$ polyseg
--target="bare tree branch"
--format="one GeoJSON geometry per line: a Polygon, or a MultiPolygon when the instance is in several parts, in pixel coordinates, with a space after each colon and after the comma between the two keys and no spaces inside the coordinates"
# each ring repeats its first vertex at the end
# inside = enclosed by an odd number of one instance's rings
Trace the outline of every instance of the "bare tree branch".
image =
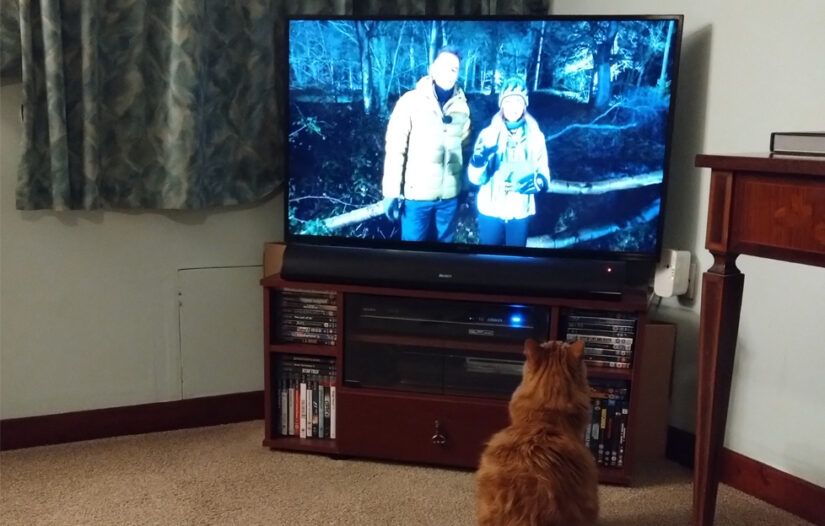
{"type": "Polygon", "coordinates": [[[383,203],[380,201],[348,212],[324,220],[324,225],[331,230],[366,220],[383,214],[383,203]]]}
{"type": "Polygon", "coordinates": [[[567,126],[552,135],[545,136],[545,142],[549,142],[554,139],[574,129],[579,129],[583,128],[591,130],[620,130],[632,128],[638,126],[638,122],[631,122],[624,124],[598,124],[599,121],[606,117],[614,110],[625,107],[628,107],[634,111],[640,111],[638,106],[629,106],[620,102],[609,107],[603,112],[588,123],[574,123],[567,126]]]}
{"type": "Polygon", "coordinates": [[[547,192],[556,194],[579,195],[595,195],[620,190],[643,187],[662,183],[663,179],[663,171],[654,171],[649,173],[627,176],[613,174],[611,179],[590,183],[555,180],[551,180],[547,192]]]}
{"type": "Polygon", "coordinates": [[[345,23],[334,21],[330,21],[329,24],[340,33],[353,42],[358,44],[359,42],[354,33],[350,30],[351,26],[349,23],[345,23]]]}
{"type": "MultiPolygon", "coordinates": [[[[630,176],[614,175],[614,179],[591,183],[552,180],[547,191],[550,193],[572,195],[596,195],[614,191],[624,190],[662,183],[662,171],[656,171],[648,173],[630,176]]],[[[331,230],[340,228],[378,216],[383,213],[383,206],[380,201],[324,220],[324,225],[331,230]]]]}
{"type": "Polygon", "coordinates": [[[660,208],[660,198],[653,201],[639,214],[630,221],[622,224],[613,223],[609,223],[593,226],[573,232],[564,232],[554,235],[545,235],[528,238],[527,243],[527,247],[550,248],[564,248],[584,241],[588,241],[606,236],[631,226],[648,222],[655,217],[660,208]]]}

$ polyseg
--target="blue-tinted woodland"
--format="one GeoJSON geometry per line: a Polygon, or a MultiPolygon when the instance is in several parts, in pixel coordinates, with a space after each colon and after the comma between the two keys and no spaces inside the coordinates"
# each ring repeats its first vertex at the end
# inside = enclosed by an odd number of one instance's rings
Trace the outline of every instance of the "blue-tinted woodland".
{"type": "MultiPolygon", "coordinates": [[[[667,150],[673,81],[678,45],[673,20],[557,19],[528,21],[451,21],[400,20],[388,21],[310,20],[292,21],[289,33],[289,219],[292,233],[395,240],[398,227],[380,216],[329,229],[330,219],[379,201],[386,123],[395,101],[421,78],[438,49],[445,45],[458,47],[462,58],[458,83],[467,94],[473,125],[470,144],[497,110],[498,88],[505,79],[515,76],[527,80],[530,110],[546,136],[552,179],[580,184],[540,195],[530,234],[534,246],[647,253],[656,247],[667,150]]],[[[463,194],[457,241],[476,244],[473,186],[467,183],[463,194]]]]}

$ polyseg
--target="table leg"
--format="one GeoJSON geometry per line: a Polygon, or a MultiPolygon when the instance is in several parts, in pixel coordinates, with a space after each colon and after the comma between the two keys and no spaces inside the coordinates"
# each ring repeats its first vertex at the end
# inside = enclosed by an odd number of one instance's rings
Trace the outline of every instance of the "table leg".
{"type": "Polygon", "coordinates": [[[735,267],[734,256],[716,256],[716,262],[703,276],[703,282],[699,337],[696,433],[694,472],[693,522],[695,526],[713,526],[714,516],[721,464],[721,453],[724,439],[744,280],[744,275],[735,267]]]}

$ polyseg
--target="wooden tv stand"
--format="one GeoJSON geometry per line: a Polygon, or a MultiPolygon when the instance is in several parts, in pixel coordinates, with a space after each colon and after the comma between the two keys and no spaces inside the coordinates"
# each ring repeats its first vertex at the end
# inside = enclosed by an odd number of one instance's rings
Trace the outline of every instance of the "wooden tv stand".
{"type": "MultiPolygon", "coordinates": [[[[265,358],[265,446],[274,449],[310,452],[345,457],[350,456],[476,469],[482,448],[491,435],[508,424],[507,404],[512,390],[504,391],[499,384],[478,382],[488,358],[517,361],[518,380],[523,359],[523,339],[503,341],[495,338],[485,339],[484,331],[475,331],[476,337],[447,333],[436,336],[430,330],[408,331],[367,324],[362,306],[365,298],[379,298],[401,304],[419,301],[432,307],[434,317],[460,304],[471,310],[480,305],[526,306],[547,315],[546,324],[535,336],[540,339],[565,339],[569,325],[582,325],[583,311],[627,318],[636,321],[632,339],[632,367],[588,367],[591,384],[610,382],[627,386],[617,406],[629,409],[623,416],[619,408],[609,434],[614,441],[603,438],[605,450],[615,452],[600,467],[600,482],[629,485],[632,473],[634,436],[639,425],[641,373],[649,296],[637,290],[623,295],[621,299],[584,299],[411,290],[367,286],[287,281],[276,275],[263,278],[265,358]],[[314,437],[304,439],[290,409],[297,410],[289,394],[301,391],[295,385],[294,358],[319,361],[319,373],[299,382],[314,387],[314,399],[329,408],[329,390],[334,386],[335,410],[334,438],[329,437],[330,425],[320,409],[322,429],[314,429],[314,437]],[[294,306],[301,301],[322,303],[324,312],[316,315],[294,306]],[[448,379],[460,367],[470,363],[482,364],[479,372],[448,379]],[[309,320],[310,327],[292,330],[302,320],[309,320]],[[354,370],[370,370],[353,380],[354,370]],[[445,378],[442,384],[428,383],[441,375],[445,378]],[[618,434],[624,429],[624,441],[618,434]]],[[[615,411],[614,401],[602,400],[601,405],[615,411]]],[[[505,373],[493,372],[489,378],[503,378],[505,373]]],[[[506,373],[509,380],[514,373],[512,366],[506,373]]]]}

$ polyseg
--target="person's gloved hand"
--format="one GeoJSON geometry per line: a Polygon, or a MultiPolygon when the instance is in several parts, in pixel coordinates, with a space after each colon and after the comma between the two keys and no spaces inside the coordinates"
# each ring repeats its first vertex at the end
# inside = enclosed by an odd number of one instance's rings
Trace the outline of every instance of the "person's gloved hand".
{"type": "Polygon", "coordinates": [[[513,190],[522,194],[533,194],[544,191],[548,188],[549,184],[547,177],[540,173],[537,172],[524,175],[513,184],[513,190]]]}
{"type": "Polygon", "coordinates": [[[384,212],[387,218],[391,221],[397,221],[400,219],[402,203],[401,199],[389,197],[385,197],[382,202],[384,208],[384,212]]]}
{"type": "Polygon", "coordinates": [[[479,168],[484,167],[490,160],[493,155],[497,152],[498,146],[495,141],[495,137],[482,137],[482,140],[475,146],[474,153],[471,157],[470,161],[473,166],[479,168]]]}

